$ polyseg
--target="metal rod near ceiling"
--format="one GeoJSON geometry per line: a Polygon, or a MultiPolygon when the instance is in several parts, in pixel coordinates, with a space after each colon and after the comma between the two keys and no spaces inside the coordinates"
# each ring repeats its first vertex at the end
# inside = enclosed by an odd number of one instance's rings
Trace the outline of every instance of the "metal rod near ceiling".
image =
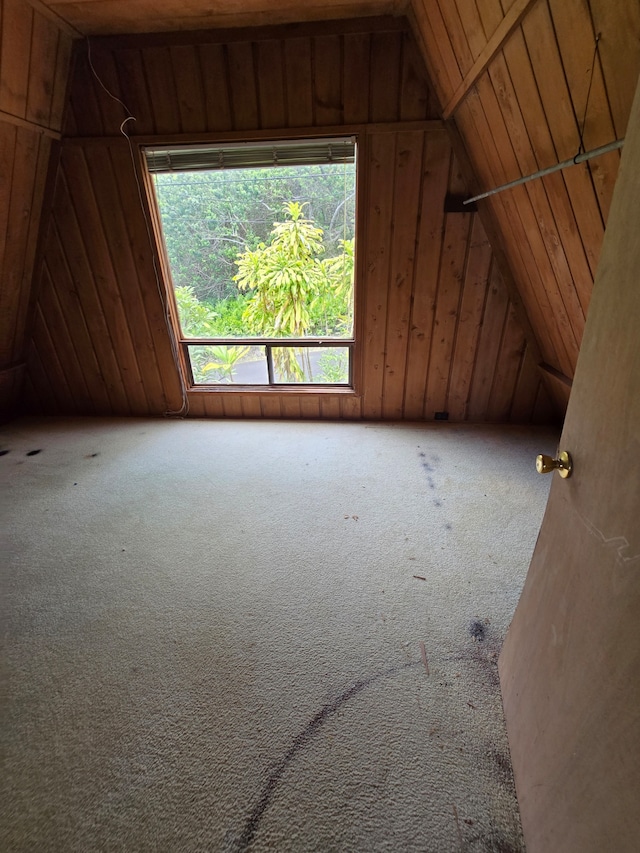
{"type": "Polygon", "coordinates": [[[504,184],[493,189],[477,195],[464,201],[463,204],[467,205],[479,200],[499,193],[516,186],[524,184],[531,181],[555,172],[581,163],[614,150],[619,149],[624,145],[624,138],[612,142],[587,152],[581,153],[573,157],[559,163],[536,172],[504,184]]]}

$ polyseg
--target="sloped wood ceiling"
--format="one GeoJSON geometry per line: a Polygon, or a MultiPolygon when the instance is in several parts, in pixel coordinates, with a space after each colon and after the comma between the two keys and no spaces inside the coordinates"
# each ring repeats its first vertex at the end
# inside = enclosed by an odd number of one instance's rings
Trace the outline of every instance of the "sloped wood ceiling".
{"type": "MultiPolygon", "coordinates": [[[[309,22],[378,14],[407,15],[436,91],[428,115],[443,115],[468,192],[485,190],[576,154],[582,128],[585,149],[623,137],[640,66],[640,3],[632,0],[324,0],[156,0],[5,0],[5,20],[19,7],[30,7],[30,14],[58,21],[60,31],[79,35],[157,32],[290,22],[300,36],[309,22]]],[[[493,249],[490,275],[503,281],[510,299],[508,312],[523,330],[526,348],[518,350],[519,376],[528,364],[534,377],[542,375],[560,413],[566,408],[620,156],[616,152],[479,203],[480,219],[493,249]]],[[[190,96],[180,99],[180,92],[188,91],[191,70],[180,62],[180,49],[199,42],[185,31],[169,51],[155,42],[156,59],[144,59],[144,85],[167,79],[174,94],[159,107],[138,99],[140,119],[150,133],[187,128],[203,119],[190,114],[190,96]],[[178,124],[170,116],[177,110],[178,124]]],[[[25,53],[31,57],[31,30],[21,24],[3,24],[3,54],[9,46],[8,75],[23,74],[25,53]]],[[[130,41],[120,43],[119,66],[115,66],[115,44],[101,70],[107,80],[115,79],[124,95],[132,98],[129,64],[142,62],[139,50],[130,41]]],[[[2,332],[3,367],[20,360],[21,333],[2,332]]],[[[83,132],[82,92],[76,88],[74,116],[67,127],[70,134],[83,132]]],[[[5,301],[20,302],[26,293],[4,276],[5,301]]],[[[30,189],[21,185],[10,196],[21,206],[30,189]]],[[[385,81],[386,56],[379,55],[376,74],[385,81]]],[[[324,404],[330,411],[346,414],[347,403],[324,404]]],[[[208,111],[207,126],[217,131],[221,120],[208,111]]],[[[45,78],[50,87],[58,78],[55,64],[45,78]]],[[[88,109],[92,110],[93,83],[87,79],[88,109]]],[[[405,351],[405,364],[415,371],[411,350],[405,351]]],[[[228,31],[221,44],[242,41],[228,31]]],[[[247,411],[269,411],[267,407],[247,403],[247,411]]],[[[452,356],[449,377],[455,376],[456,357],[452,356]]],[[[6,109],[24,118],[24,107],[6,109]]],[[[228,412],[240,410],[237,400],[229,403],[228,412]]],[[[414,306],[417,292],[413,288],[408,305],[414,306]]],[[[99,106],[101,123],[109,107],[99,106]]],[[[386,341],[379,349],[383,357],[389,348],[386,341]]],[[[218,399],[214,409],[227,411],[218,399]]],[[[390,234],[396,225],[389,213],[390,234]]],[[[11,276],[19,275],[12,261],[11,276]]],[[[31,225],[32,242],[37,218],[31,225]]],[[[366,413],[359,405],[351,411],[366,413]]]]}
{"type": "Polygon", "coordinates": [[[404,14],[410,0],[286,0],[185,0],[41,0],[54,12],[84,35],[124,34],[233,27],[259,26],[312,21],[333,20],[372,16],[404,14]]]}
{"type": "Polygon", "coordinates": [[[3,0],[0,19],[0,372],[0,412],[11,413],[16,406],[22,387],[25,364],[25,338],[29,312],[32,278],[44,192],[52,147],[60,134],[72,45],[71,34],[22,0],[3,0]]]}
{"type": "MultiPolygon", "coordinates": [[[[578,154],[581,128],[586,151],[624,137],[640,67],[640,3],[633,0],[435,0],[413,0],[412,19],[445,117],[465,153],[473,190],[485,191],[578,154]]],[[[503,251],[537,341],[542,362],[549,366],[554,377],[556,399],[567,401],[569,390],[567,380],[573,378],[620,157],[617,151],[479,202],[483,217],[496,248],[503,251]]]]}
{"type": "MultiPolygon", "coordinates": [[[[228,138],[256,131],[290,132],[297,128],[350,128],[358,130],[363,209],[359,210],[357,312],[359,319],[356,373],[357,393],[198,391],[188,393],[190,415],[433,419],[435,412],[447,411],[451,420],[542,422],[553,416],[550,404],[477,213],[444,213],[445,194],[463,195],[465,185],[437,111],[413,37],[403,21],[378,19],[316,27],[307,36],[300,30],[221,33],[193,35],[92,39],[92,65],[103,82],[136,115],[135,138],[186,140],[199,133],[228,138]]],[[[52,217],[46,244],[27,381],[32,411],[156,414],[179,409],[182,403],[129,150],[119,131],[124,114],[121,104],[108,96],[89,67],[84,44],[76,63],[52,217]]]]}

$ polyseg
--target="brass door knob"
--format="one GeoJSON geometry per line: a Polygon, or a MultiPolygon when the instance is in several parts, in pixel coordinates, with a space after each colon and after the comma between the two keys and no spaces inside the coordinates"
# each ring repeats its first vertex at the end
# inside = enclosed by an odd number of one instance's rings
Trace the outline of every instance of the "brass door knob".
{"type": "Polygon", "coordinates": [[[536,457],[536,469],[538,473],[545,474],[557,470],[561,477],[567,478],[571,475],[573,466],[570,454],[565,451],[561,451],[555,459],[547,455],[541,454],[536,457]]]}

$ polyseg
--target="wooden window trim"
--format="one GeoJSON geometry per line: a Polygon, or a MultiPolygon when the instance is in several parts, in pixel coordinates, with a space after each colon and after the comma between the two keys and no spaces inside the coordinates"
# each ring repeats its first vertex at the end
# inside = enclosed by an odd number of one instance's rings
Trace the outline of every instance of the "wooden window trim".
{"type": "MultiPolygon", "coordinates": [[[[358,235],[364,234],[363,214],[366,189],[358,163],[367,149],[367,127],[359,133],[352,129],[342,128],[341,136],[354,136],[359,153],[356,162],[356,189],[355,234],[353,334],[350,338],[306,338],[302,339],[248,338],[187,338],[182,336],[177,303],[170,265],[163,236],[158,201],[152,174],[147,167],[145,149],[150,143],[136,139],[135,167],[138,175],[142,205],[150,227],[150,238],[155,255],[154,266],[158,286],[162,293],[168,327],[177,361],[177,367],[186,393],[305,394],[361,396],[363,322],[358,302],[364,302],[359,293],[364,281],[363,270],[364,251],[358,249],[358,235]],[[261,385],[217,384],[198,384],[194,382],[187,346],[215,344],[239,345],[253,340],[270,345],[277,345],[280,340],[284,346],[319,346],[321,340],[325,346],[349,346],[349,384],[277,383],[261,385]]],[[[295,138],[296,130],[274,131],[264,141],[295,138]]],[[[234,135],[234,141],[256,141],[256,135],[248,133],[242,139],[234,135]]],[[[314,137],[332,137],[325,127],[320,135],[316,127],[314,137]]],[[[213,145],[220,143],[224,138],[216,137],[208,140],[213,145]]],[[[195,142],[201,142],[196,133],[190,138],[195,142]]],[[[300,139],[308,135],[302,130],[300,139]]]]}

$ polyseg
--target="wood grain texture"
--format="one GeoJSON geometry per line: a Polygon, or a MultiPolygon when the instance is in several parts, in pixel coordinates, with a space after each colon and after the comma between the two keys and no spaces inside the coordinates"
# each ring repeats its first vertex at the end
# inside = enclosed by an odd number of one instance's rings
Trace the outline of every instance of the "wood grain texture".
{"type": "MultiPolygon", "coordinates": [[[[634,0],[607,3],[602,0],[544,0],[503,3],[497,0],[447,3],[442,0],[413,0],[411,21],[445,115],[452,113],[481,192],[572,156],[579,151],[581,131],[586,149],[623,136],[640,67],[640,8],[634,0]],[[594,63],[595,35],[601,35],[594,63]]],[[[482,202],[494,221],[535,338],[533,342],[545,361],[571,378],[575,369],[620,158],[617,151],[590,162],[482,202]]]]}
{"type": "Polygon", "coordinates": [[[0,375],[0,414],[14,411],[19,400],[26,355],[26,340],[33,317],[30,312],[33,273],[52,142],[59,135],[71,52],[71,39],[67,32],[62,32],[50,18],[34,9],[26,0],[6,0],[2,6],[0,38],[0,375]]]}
{"type": "MultiPolygon", "coordinates": [[[[90,411],[102,414],[160,414],[180,405],[179,384],[145,226],[140,207],[130,158],[127,151],[69,146],[64,148],[54,203],[54,215],[44,259],[38,307],[53,341],[62,337],[58,351],[59,370],[48,379],[63,410],[80,411],[90,399],[90,411]],[[61,369],[68,378],[66,386],[57,381],[61,369]]],[[[38,327],[33,331],[33,346],[41,351],[43,334],[38,327]]]]}
{"type": "MultiPolygon", "coordinates": [[[[465,193],[465,186],[444,131],[393,123],[434,118],[434,101],[416,44],[406,28],[395,26],[386,31],[332,33],[220,43],[202,41],[144,45],[92,40],[92,62],[97,73],[137,118],[131,132],[152,141],[154,134],[283,132],[349,128],[349,121],[358,120],[362,156],[359,165],[356,392],[194,390],[187,393],[191,417],[433,419],[435,411],[448,411],[451,420],[532,420],[540,390],[534,376],[519,384],[525,349],[523,335],[512,315],[508,294],[493,268],[491,250],[477,214],[444,214],[445,195],[465,193]]],[[[45,252],[40,311],[29,371],[46,372],[30,379],[30,387],[47,386],[50,405],[75,411],[83,406],[83,393],[72,391],[75,379],[82,375],[94,412],[157,414],[180,408],[179,361],[174,354],[155,275],[165,268],[161,251],[155,269],[135,179],[137,149],[116,136],[125,110],[104,92],[88,65],[85,45],[79,46],[72,91],[73,119],[66,132],[94,137],[65,143],[54,209],[52,235],[45,252]],[[62,347],[48,372],[47,357],[56,329],[47,325],[43,304],[58,306],[52,316],[70,333],[73,345],[62,347]],[[74,305],[69,298],[72,288],[79,293],[74,305]]],[[[151,231],[156,219],[147,208],[151,231]]]]}
{"type": "Polygon", "coordinates": [[[72,109],[64,135],[88,137],[119,134],[121,121],[129,113],[136,119],[127,129],[133,135],[235,131],[355,124],[436,119],[435,105],[420,54],[408,29],[396,26],[389,31],[365,32],[245,41],[215,42],[216,32],[211,33],[209,42],[123,47],[112,39],[91,39],[91,60],[97,75],[111,94],[123,102],[126,109],[107,94],[89,67],[86,43],[78,44],[76,60],[78,66],[71,92],[72,109]]]}
{"type": "Polygon", "coordinates": [[[84,35],[168,32],[228,27],[265,26],[374,16],[402,14],[408,0],[313,0],[308,0],[303,4],[287,0],[188,0],[120,0],[38,0],[84,35]]]}
{"type": "MultiPolygon", "coordinates": [[[[465,76],[460,85],[443,109],[443,118],[448,119],[455,111],[462,100],[492,62],[504,44],[537,0],[516,0],[510,6],[507,12],[475,60],[472,66],[465,71],[465,76]]],[[[455,47],[458,56],[465,55],[469,48],[465,35],[465,31],[460,18],[451,15],[448,24],[449,31],[458,38],[455,47]]],[[[442,9],[456,10],[455,6],[451,4],[443,4],[442,9]]],[[[468,60],[463,64],[468,67],[468,60]]]]}

